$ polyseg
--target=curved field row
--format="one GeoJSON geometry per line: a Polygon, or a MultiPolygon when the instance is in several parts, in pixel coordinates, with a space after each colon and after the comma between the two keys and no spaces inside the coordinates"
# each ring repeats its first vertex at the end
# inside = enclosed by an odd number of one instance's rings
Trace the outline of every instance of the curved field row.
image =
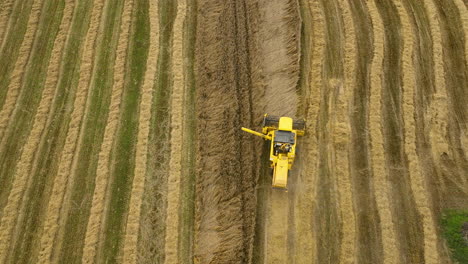
{"type": "Polygon", "coordinates": [[[178,239],[183,235],[179,233],[180,218],[179,207],[181,200],[182,161],[183,125],[183,96],[186,86],[184,77],[183,38],[183,22],[186,18],[186,14],[187,4],[185,0],[178,0],[177,5],[177,11],[176,18],[174,22],[172,50],[173,52],[173,88],[171,96],[170,109],[171,121],[171,135],[170,133],[171,144],[167,192],[166,235],[164,244],[165,258],[165,263],[169,264],[178,262],[180,253],[178,246],[178,239]]]}
{"type": "Polygon", "coordinates": [[[424,263],[440,263],[437,248],[437,236],[435,236],[435,222],[429,209],[429,205],[420,170],[420,160],[417,155],[416,146],[415,111],[415,105],[414,101],[415,95],[415,73],[412,59],[413,49],[415,39],[412,35],[410,20],[405,10],[401,1],[395,1],[395,5],[397,9],[401,21],[403,41],[402,62],[402,88],[403,92],[402,97],[402,106],[404,126],[404,150],[407,156],[408,162],[408,169],[410,177],[410,185],[414,193],[414,197],[418,212],[421,216],[423,230],[422,239],[419,243],[423,242],[424,250],[424,263]]]}
{"type": "Polygon", "coordinates": [[[382,261],[382,257],[383,250],[381,241],[382,235],[380,229],[376,198],[373,179],[374,173],[372,169],[370,138],[369,128],[371,81],[368,77],[371,72],[371,65],[374,59],[373,54],[374,35],[371,26],[371,19],[368,8],[365,2],[361,1],[351,1],[350,6],[354,23],[356,30],[357,52],[357,61],[353,91],[352,104],[350,115],[352,128],[351,133],[352,143],[350,151],[352,161],[351,166],[351,173],[353,181],[354,207],[359,210],[356,216],[357,227],[358,251],[356,254],[358,263],[367,261],[378,263],[382,261]],[[376,245],[372,248],[367,245],[376,245]]]}
{"type": "Polygon", "coordinates": [[[149,20],[149,30],[148,57],[146,63],[144,79],[142,84],[138,126],[138,133],[135,152],[135,163],[134,176],[129,205],[129,214],[126,227],[125,241],[123,251],[123,261],[126,263],[138,263],[143,261],[137,257],[139,252],[138,243],[138,235],[141,224],[140,220],[144,190],[145,179],[148,160],[148,144],[151,114],[151,103],[153,99],[153,95],[154,77],[156,73],[159,49],[159,18],[157,4],[155,1],[143,2],[139,1],[137,8],[136,6],[138,16],[143,20],[149,20]]]}
{"type": "MultiPolygon", "coordinates": [[[[351,183],[352,182],[349,150],[351,147],[352,140],[351,136],[353,127],[350,122],[351,119],[349,115],[353,92],[356,88],[355,80],[357,60],[358,56],[357,51],[357,40],[350,6],[348,1],[342,0],[338,2],[342,14],[343,24],[348,26],[343,26],[344,35],[343,56],[344,79],[341,84],[337,82],[335,90],[337,105],[334,118],[333,141],[335,145],[335,163],[340,165],[336,165],[337,182],[339,194],[338,202],[340,206],[342,223],[342,230],[343,236],[340,251],[340,263],[357,263],[354,252],[356,245],[357,236],[356,229],[356,221],[353,209],[353,198],[355,195],[352,191],[353,187],[351,183]]],[[[369,243],[369,245],[373,245],[377,248],[369,247],[369,251],[377,253],[379,250],[380,243],[369,243]]],[[[366,204],[366,208],[373,208],[373,200],[366,204]]],[[[372,259],[369,254],[366,256],[368,261],[372,259]]]]}
{"type": "Polygon", "coordinates": [[[463,208],[468,196],[467,188],[468,182],[465,176],[468,172],[468,162],[466,158],[466,154],[467,150],[465,145],[468,126],[468,110],[466,106],[467,90],[464,88],[468,86],[468,69],[465,54],[466,37],[462,25],[463,25],[460,11],[452,1],[434,1],[435,6],[439,17],[441,38],[442,44],[444,77],[447,103],[447,112],[446,127],[443,127],[444,137],[448,138],[446,149],[436,150],[436,154],[439,158],[441,163],[441,183],[444,189],[441,197],[444,207],[455,208],[463,208]]]}
{"type": "Polygon", "coordinates": [[[114,65],[120,28],[123,1],[107,1],[104,7],[102,21],[100,25],[100,34],[96,45],[97,49],[94,64],[93,74],[89,84],[88,96],[80,133],[78,140],[76,152],[70,174],[72,179],[69,192],[69,198],[64,202],[68,203],[64,227],[65,232],[60,237],[62,249],[60,255],[60,262],[72,262],[82,258],[86,232],[95,185],[95,180],[99,153],[104,135],[105,126],[107,122],[113,85],[114,67],[108,65],[114,65]]]}
{"type": "MultiPolygon", "coordinates": [[[[66,201],[69,194],[69,186],[73,183],[73,179],[69,179],[69,174],[75,152],[80,126],[83,116],[88,89],[88,85],[92,74],[92,61],[95,50],[94,49],[100,19],[104,1],[82,1],[75,8],[76,12],[71,27],[76,34],[68,40],[63,73],[60,79],[58,91],[63,95],[55,99],[53,109],[56,117],[51,121],[43,148],[43,159],[41,163],[44,168],[55,169],[50,174],[55,174],[53,185],[50,195],[50,201],[46,208],[40,245],[39,263],[45,263],[50,261],[57,262],[60,255],[62,242],[59,238],[64,231],[63,226],[66,220],[64,216],[69,211],[69,206],[66,201]]],[[[46,169],[38,172],[47,173],[46,169]]]]}
{"type": "Polygon", "coordinates": [[[301,69],[301,91],[303,110],[303,115],[307,122],[308,131],[302,140],[302,145],[296,165],[299,169],[296,178],[296,191],[294,209],[294,218],[295,231],[294,244],[296,252],[303,252],[294,256],[294,260],[299,263],[308,262],[317,263],[318,236],[314,220],[314,216],[317,210],[317,205],[315,202],[318,190],[317,186],[318,158],[317,139],[318,131],[312,128],[316,126],[319,113],[320,102],[322,93],[321,86],[323,79],[323,56],[325,49],[325,20],[324,15],[321,10],[320,2],[316,1],[310,2],[304,1],[300,3],[302,8],[303,30],[301,48],[303,62],[301,69]]]}
{"type": "Polygon", "coordinates": [[[137,262],[147,262],[154,261],[159,263],[163,263],[165,258],[164,246],[165,236],[165,228],[167,201],[167,177],[169,173],[170,147],[170,96],[173,88],[172,83],[172,54],[171,50],[173,33],[172,33],[177,7],[175,1],[164,1],[158,3],[159,33],[159,42],[157,62],[157,67],[155,76],[148,76],[154,79],[153,94],[151,104],[151,112],[149,132],[147,160],[144,183],[143,197],[141,207],[140,220],[137,245],[138,249],[137,256],[137,262]]]}
{"type": "MultiPolygon", "coordinates": [[[[32,128],[33,119],[38,109],[44,86],[50,58],[54,43],[62,18],[64,3],[57,2],[55,3],[44,3],[41,10],[38,14],[38,29],[44,34],[39,34],[33,39],[34,34],[26,35],[25,42],[31,41],[33,48],[21,83],[15,83],[18,87],[10,87],[12,91],[19,91],[18,98],[11,99],[17,103],[11,104],[13,113],[6,129],[1,145],[2,180],[6,190],[2,193],[4,197],[8,196],[8,201],[2,200],[5,204],[1,220],[2,230],[0,236],[4,242],[8,240],[12,250],[4,251],[8,248],[3,243],[0,252],[0,259],[16,262],[25,261],[28,257],[21,253],[28,250],[30,239],[20,240],[12,232],[18,233],[22,230],[26,221],[30,221],[30,218],[22,218],[26,215],[30,216],[27,208],[23,208],[31,195],[31,184],[25,171],[18,171],[19,175],[15,175],[15,166],[21,154],[22,149],[27,140],[32,128]],[[58,13],[55,17],[47,16],[47,12],[58,13]],[[22,211],[18,220],[19,206],[26,212],[22,211]],[[25,202],[19,205],[23,198],[25,202]]],[[[32,131],[37,134],[41,131],[32,131]]],[[[32,155],[27,153],[25,155],[32,155]]]]}
{"type": "MultiPolygon", "coordinates": [[[[63,69],[63,55],[65,51],[65,45],[66,39],[69,34],[71,20],[74,9],[74,1],[69,1],[64,3],[62,19],[53,46],[47,70],[44,86],[31,131],[22,152],[21,157],[18,163],[12,190],[13,193],[20,188],[17,187],[23,187],[22,194],[22,198],[17,197],[17,199],[8,202],[17,206],[12,209],[20,218],[14,217],[16,224],[15,232],[11,240],[16,242],[12,245],[14,256],[10,259],[14,262],[20,262],[24,261],[29,262],[37,258],[38,250],[38,240],[36,240],[41,232],[42,209],[48,201],[47,194],[50,186],[49,177],[36,177],[36,173],[40,164],[38,161],[42,155],[40,146],[44,145],[45,135],[44,129],[49,125],[50,121],[53,98],[58,94],[58,79],[63,69]]],[[[7,204],[7,209],[10,205],[11,204],[7,204]]]]}
{"type": "MultiPolygon", "coordinates": [[[[9,20],[8,27],[8,31],[5,31],[0,48],[2,56],[0,63],[0,115],[3,124],[10,114],[10,110],[3,110],[6,98],[14,98],[17,96],[17,92],[11,92],[9,88],[11,82],[18,82],[16,81],[22,77],[21,72],[26,64],[32,43],[32,39],[34,36],[36,27],[39,19],[38,14],[40,7],[41,1],[36,1],[30,0],[28,1],[16,1],[9,20]],[[34,9],[31,8],[35,2],[34,9]],[[25,33],[29,30],[29,33],[25,33]]],[[[0,131],[0,141],[2,140],[3,134],[3,127],[0,131]]],[[[14,105],[14,102],[9,102],[8,105],[14,105]]]]}
{"type": "MultiPolygon", "coordinates": [[[[119,122],[126,117],[125,112],[128,108],[126,99],[135,100],[134,96],[128,96],[128,89],[132,88],[125,79],[127,61],[132,61],[128,64],[132,65],[133,61],[128,59],[128,50],[132,51],[132,47],[129,44],[130,31],[132,19],[134,20],[133,5],[133,0],[125,0],[120,18],[121,19],[115,57],[113,74],[112,89],[108,115],[104,134],[99,153],[95,179],[95,184],[83,248],[82,262],[87,263],[98,261],[104,262],[115,261],[119,247],[114,245],[115,250],[111,253],[109,249],[103,252],[103,245],[106,240],[109,233],[105,229],[108,219],[107,214],[110,210],[108,202],[112,194],[110,189],[114,181],[113,174],[111,170],[115,168],[115,158],[111,159],[111,150],[114,155],[118,155],[116,149],[112,146],[117,143],[118,138],[117,131],[120,132],[119,122]]],[[[132,160],[128,158],[128,153],[125,154],[127,162],[132,160]]],[[[130,120],[126,120],[130,128],[131,126],[130,120]]],[[[131,154],[131,148],[126,149],[131,154]]],[[[119,235],[116,230],[113,235],[119,235]]],[[[131,75],[136,79],[137,76],[131,75]]],[[[120,186],[124,189],[126,186],[120,186]]]]}
{"type": "Polygon", "coordinates": [[[6,73],[10,70],[7,68],[2,68],[2,71],[9,80],[1,90],[6,92],[3,105],[0,111],[0,185],[5,187],[0,195],[0,217],[4,209],[13,178],[11,177],[17,156],[19,153],[15,156],[11,149],[8,149],[8,144],[16,144],[16,140],[13,142],[6,142],[6,130],[10,123],[12,113],[15,107],[16,101],[19,95],[22,80],[26,67],[29,67],[29,55],[31,51],[37,27],[38,26],[42,1],[35,1],[33,7],[29,6],[31,11],[31,16],[27,16],[27,26],[18,32],[25,32],[21,44],[17,43],[13,40],[8,42],[8,44],[15,48],[20,47],[17,51],[18,60],[14,61],[14,67],[10,77],[6,73]],[[7,161],[10,156],[14,159],[7,161]]]}
{"type": "Polygon", "coordinates": [[[9,30],[10,23],[9,22],[12,15],[15,4],[19,4],[18,3],[17,1],[10,0],[6,0],[1,3],[0,4],[0,50],[4,49],[3,48],[3,44],[5,39],[5,35],[9,30]]]}

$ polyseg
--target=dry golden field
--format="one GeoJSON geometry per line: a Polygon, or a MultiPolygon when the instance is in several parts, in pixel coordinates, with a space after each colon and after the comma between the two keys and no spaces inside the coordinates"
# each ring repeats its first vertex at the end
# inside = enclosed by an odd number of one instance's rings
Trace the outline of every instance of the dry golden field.
{"type": "Polygon", "coordinates": [[[1,0],[0,5],[0,263],[222,263],[350,263],[453,264],[440,224],[443,212],[448,209],[468,210],[468,2],[461,0],[49,0],[1,0]],[[271,172],[268,168],[268,143],[239,130],[242,125],[259,131],[264,113],[302,118],[307,120],[306,135],[299,140],[297,160],[290,174],[288,192],[271,189],[271,172]]]}

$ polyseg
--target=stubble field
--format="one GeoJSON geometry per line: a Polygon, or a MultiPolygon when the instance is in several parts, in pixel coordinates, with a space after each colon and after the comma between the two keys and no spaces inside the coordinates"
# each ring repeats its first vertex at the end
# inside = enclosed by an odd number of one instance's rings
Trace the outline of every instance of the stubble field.
{"type": "Polygon", "coordinates": [[[462,0],[224,0],[23,0],[0,1],[0,263],[419,263],[452,263],[439,224],[445,209],[468,209],[468,40],[468,5],[462,0]],[[306,135],[298,141],[298,155],[288,181],[288,192],[271,189],[271,172],[268,168],[268,142],[240,131],[242,125],[260,131],[263,113],[303,118],[307,121],[306,135]]]}

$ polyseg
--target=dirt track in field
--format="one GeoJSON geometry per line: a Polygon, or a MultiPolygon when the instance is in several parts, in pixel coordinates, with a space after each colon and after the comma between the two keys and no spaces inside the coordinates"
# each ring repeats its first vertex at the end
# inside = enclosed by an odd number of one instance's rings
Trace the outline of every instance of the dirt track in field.
{"type": "Polygon", "coordinates": [[[38,0],[0,2],[0,222],[0,262],[11,263],[115,263],[452,263],[438,223],[445,208],[468,209],[468,111],[467,105],[468,69],[468,14],[466,1],[458,0],[271,0],[180,0],[176,1],[92,0],[38,0]],[[263,113],[307,119],[306,135],[298,140],[298,156],[288,178],[288,192],[271,189],[271,171],[268,167],[268,142],[240,130],[241,125],[260,131],[263,113]]]}

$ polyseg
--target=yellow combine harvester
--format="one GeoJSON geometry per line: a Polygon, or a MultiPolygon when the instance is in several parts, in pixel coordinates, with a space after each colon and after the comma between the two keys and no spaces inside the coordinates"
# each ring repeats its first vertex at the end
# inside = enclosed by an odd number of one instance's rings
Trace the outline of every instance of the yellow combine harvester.
{"type": "Polygon", "coordinates": [[[271,141],[270,154],[271,167],[273,168],[273,176],[272,187],[277,188],[286,189],[287,185],[288,172],[291,168],[294,161],[296,148],[297,136],[303,136],[305,132],[305,121],[301,120],[293,121],[293,119],[289,117],[282,117],[272,116],[265,114],[263,124],[262,133],[254,131],[250,129],[242,127],[242,130],[247,132],[264,138],[271,141]]]}

